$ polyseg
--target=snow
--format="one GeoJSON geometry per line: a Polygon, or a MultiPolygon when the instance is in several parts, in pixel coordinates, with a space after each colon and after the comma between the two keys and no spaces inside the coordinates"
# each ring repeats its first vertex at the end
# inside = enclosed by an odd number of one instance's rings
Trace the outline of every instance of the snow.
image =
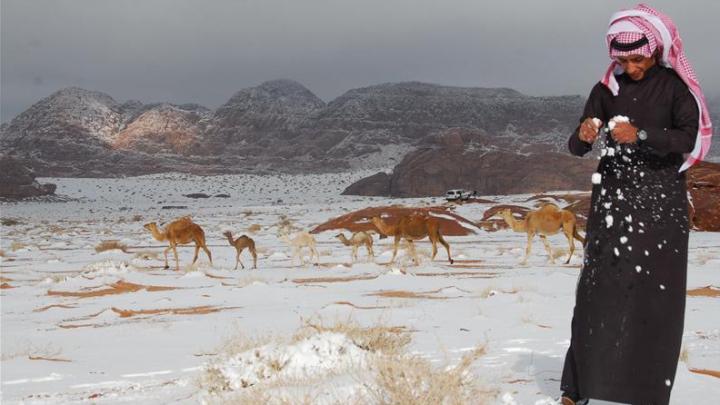
{"type": "MultiPolygon", "coordinates": [[[[292,250],[276,237],[284,220],[299,230],[308,230],[332,218],[366,207],[398,205],[422,207],[445,204],[443,197],[399,199],[339,195],[349,183],[373,173],[360,171],[339,174],[262,176],[241,175],[206,177],[172,174],[120,179],[40,179],[58,184],[58,193],[73,198],[67,202],[2,203],[2,219],[11,218],[21,223],[1,228],[1,277],[10,288],[1,289],[2,339],[1,399],[3,404],[106,404],[213,403],[206,386],[198,383],[210,374],[227,383],[229,392],[242,392],[246,386],[269,384],[275,394],[331,393],[338,404],[364,390],[361,383],[375,357],[342,332],[319,331],[292,338],[310,320],[352,320],[366,327],[381,324],[403,328],[412,338],[406,353],[450,369],[475,347],[485,344],[487,352],[470,367],[468,375],[496,393],[489,404],[550,405],[559,394],[559,381],[570,336],[570,324],[581,255],[573,255],[569,265],[551,264],[546,251],[536,244],[525,267],[519,264],[525,256],[526,235],[507,230],[477,233],[461,237],[445,237],[457,262],[449,266],[444,248],[432,262],[428,241],[415,243],[421,263],[416,268],[402,246],[395,264],[388,264],[393,249],[392,239],[375,240],[375,262],[359,253],[359,263],[351,263],[350,249],[335,239],[332,231],[316,234],[321,265],[291,265],[292,250]],[[148,221],[163,223],[187,214],[204,228],[214,264],[202,253],[192,266],[193,247],[179,247],[181,270],[163,269],[165,245],[154,240],[142,225],[148,221]],[[233,270],[236,251],[221,234],[226,230],[251,236],[258,246],[258,270],[233,270]],[[261,343],[226,352],[225,343],[238,341],[238,332],[261,343]],[[183,193],[229,194],[231,198],[188,199],[183,193]],[[96,253],[95,247],[110,240],[128,247],[96,253]],[[164,210],[162,206],[188,207],[164,210]]],[[[720,363],[720,308],[717,297],[688,296],[683,347],[686,355],[679,364],[671,403],[677,405],[709,403],[720,396],[718,378],[689,370],[717,370],[720,363]]],[[[690,233],[688,289],[716,286],[720,254],[716,233],[690,233]]],[[[515,204],[532,208],[530,195],[483,196],[493,202],[456,205],[453,212],[476,222],[494,204],[515,204]]],[[[556,256],[567,257],[567,244],[562,235],[548,237],[556,256]]],[[[247,264],[250,258],[246,250],[241,258],[247,264]]]]}

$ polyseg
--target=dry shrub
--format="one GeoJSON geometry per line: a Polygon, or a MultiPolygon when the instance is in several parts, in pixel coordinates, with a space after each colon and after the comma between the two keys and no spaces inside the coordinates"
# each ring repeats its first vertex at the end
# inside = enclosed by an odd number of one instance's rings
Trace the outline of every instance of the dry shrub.
{"type": "Polygon", "coordinates": [[[26,248],[27,245],[23,243],[19,242],[12,242],[10,248],[10,250],[15,251],[20,250],[26,248]]]}
{"type": "Polygon", "coordinates": [[[245,217],[246,218],[250,217],[253,213],[251,210],[247,210],[243,212],[243,214],[245,217]]]}
{"type": "Polygon", "coordinates": [[[132,222],[139,222],[143,220],[143,219],[142,215],[134,215],[131,219],[132,222]]]}
{"type": "Polygon", "coordinates": [[[238,324],[234,324],[234,329],[229,335],[224,338],[220,345],[216,348],[216,352],[228,357],[231,357],[249,350],[263,346],[279,339],[270,335],[259,337],[248,337],[238,324]]]}
{"type": "Polygon", "coordinates": [[[5,254],[4,250],[0,249],[0,257],[6,257],[5,254]]]}
{"type": "Polygon", "coordinates": [[[281,214],[280,219],[276,225],[278,229],[283,230],[284,230],[291,233],[296,231],[300,229],[296,227],[295,227],[290,219],[285,216],[286,215],[282,215],[281,214]]]}
{"type": "Polygon", "coordinates": [[[688,347],[683,347],[683,348],[680,355],[679,360],[684,363],[687,364],[689,363],[689,352],[687,348],[688,347]]]}
{"type": "Polygon", "coordinates": [[[120,250],[125,253],[127,253],[127,246],[117,241],[104,241],[94,248],[97,254],[98,253],[110,250],[120,250]]]}
{"type": "Polygon", "coordinates": [[[135,253],[135,257],[144,260],[159,260],[163,259],[161,252],[157,251],[143,250],[135,253]]]}
{"type": "Polygon", "coordinates": [[[331,325],[323,325],[321,319],[319,323],[313,323],[310,321],[305,321],[303,327],[293,335],[293,341],[297,342],[317,333],[330,332],[344,334],[357,346],[362,349],[372,353],[381,353],[387,355],[402,353],[404,349],[412,340],[410,333],[403,327],[394,327],[383,325],[378,321],[375,325],[368,327],[362,327],[355,320],[349,319],[344,321],[338,319],[331,325]]]}
{"type": "Polygon", "coordinates": [[[482,387],[469,370],[473,363],[479,358],[485,354],[485,346],[478,346],[472,351],[463,356],[459,364],[453,367],[447,365],[439,368],[434,367],[429,360],[418,356],[401,355],[376,357],[377,361],[371,366],[375,372],[375,379],[372,384],[367,384],[369,399],[368,403],[380,405],[444,405],[489,404],[492,399],[496,397],[497,392],[482,387]]]}
{"type": "Polygon", "coordinates": [[[3,218],[1,221],[2,226],[13,226],[21,224],[22,223],[18,220],[10,218],[3,218]]]}
{"type": "MultiPolygon", "coordinates": [[[[62,353],[62,349],[56,346],[52,343],[48,343],[44,346],[37,346],[30,342],[24,342],[20,346],[8,351],[3,350],[2,354],[0,356],[0,361],[5,361],[20,357],[38,357],[48,359],[55,359],[62,353]]],[[[7,345],[3,344],[3,349],[6,349],[7,345]]]]}
{"type": "MultiPolygon", "coordinates": [[[[307,405],[320,403],[330,405],[442,405],[489,404],[497,395],[497,390],[485,389],[470,372],[472,364],[485,353],[485,346],[479,346],[463,356],[456,366],[445,365],[438,368],[432,365],[431,360],[403,351],[411,341],[410,333],[403,328],[385,326],[378,321],[375,325],[363,328],[350,318],[327,325],[320,320],[315,323],[305,320],[302,327],[292,336],[291,342],[301,341],[319,333],[330,332],[344,334],[359,347],[369,352],[367,368],[348,370],[358,389],[348,396],[341,394],[336,399],[330,376],[335,374],[300,377],[284,377],[236,390],[229,386],[227,379],[221,371],[221,363],[210,364],[196,381],[199,388],[207,392],[203,402],[209,405],[247,404],[254,405],[307,405]]],[[[238,328],[233,336],[220,346],[221,354],[240,353],[263,345],[276,338],[249,339],[238,328]]]]}
{"type": "Polygon", "coordinates": [[[249,226],[247,230],[248,232],[249,233],[254,235],[262,229],[261,225],[257,224],[251,224],[253,225],[249,226]]]}

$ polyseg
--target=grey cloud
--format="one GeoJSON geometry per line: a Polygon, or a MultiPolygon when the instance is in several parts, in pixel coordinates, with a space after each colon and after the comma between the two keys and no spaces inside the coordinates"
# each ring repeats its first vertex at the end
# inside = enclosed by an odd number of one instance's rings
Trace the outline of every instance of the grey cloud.
{"type": "MultiPolygon", "coordinates": [[[[178,103],[196,102],[215,109],[238,90],[277,78],[296,79],[327,102],[352,88],[388,82],[415,80],[449,85],[483,87],[510,87],[530,95],[586,94],[608,64],[603,38],[609,16],[618,9],[635,5],[622,1],[582,2],[571,0],[449,0],[441,2],[428,0],[250,0],[244,1],[134,0],[3,0],[0,14],[2,122],[6,122],[37,101],[64,87],[76,86],[105,92],[121,103],[130,98],[146,102],[166,101],[178,103]]],[[[708,0],[695,1],[692,8],[669,0],[657,0],[652,5],[671,16],[679,26],[688,55],[707,93],[720,92],[720,79],[715,68],[720,62],[720,53],[716,51],[712,41],[720,36],[720,26],[712,19],[720,13],[720,3],[708,0]]]]}

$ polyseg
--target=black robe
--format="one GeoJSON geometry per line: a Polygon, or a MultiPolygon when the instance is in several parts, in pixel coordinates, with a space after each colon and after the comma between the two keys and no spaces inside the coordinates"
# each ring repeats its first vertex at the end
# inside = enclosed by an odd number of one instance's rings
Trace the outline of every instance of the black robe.
{"type": "MultiPolygon", "coordinates": [[[[635,82],[625,74],[617,76],[620,87],[619,96],[613,96],[607,87],[599,83],[592,89],[581,120],[596,117],[606,123],[616,115],[628,116],[634,126],[647,131],[648,139],[632,145],[617,145],[610,135],[599,137],[594,147],[603,148],[597,171],[601,177],[599,184],[593,184],[590,212],[588,218],[584,261],[576,292],[576,304],[573,315],[571,344],[567,353],[561,387],[565,391],[578,393],[581,397],[641,405],[668,405],[681,347],[685,305],[689,226],[685,176],[679,169],[684,161],[683,154],[693,150],[698,128],[698,107],[688,88],[673,70],[655,66],[647,70],[642,80],[635,82]]],[[[581,157],[593,146],[579,140],[579,126],[569,140],[570,152],[581,157]]]]}

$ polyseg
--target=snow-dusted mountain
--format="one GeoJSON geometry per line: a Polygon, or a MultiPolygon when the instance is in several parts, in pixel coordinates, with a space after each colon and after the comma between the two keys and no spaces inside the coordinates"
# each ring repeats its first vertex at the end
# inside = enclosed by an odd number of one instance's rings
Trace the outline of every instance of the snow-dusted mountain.
{"type": "Polygon", "coordinates": [[[529,97],[511,89],[462,88],[415,82],[384,84],[351,90],[327,104],[302,85],[291,80],[276,80],[239,91],[214,112],[197,105],[143,104],[135,100],[120,104],[106,94],[74,88],[62,90],[37,103],[3,127],[0,143],[4,151],[41,175],[75,175],[112,176],[162,171],[243,172],[266,169],[287,172],[310,171],[332,171],[360,167],[388,167],[399,162],[407,152],[416,149],[426,136],[453,128],[465,128],[494,138],[511,153],[538,150],[563,150],[566,135],[574,125],[584,100],[579,97],[529,97]]]}

